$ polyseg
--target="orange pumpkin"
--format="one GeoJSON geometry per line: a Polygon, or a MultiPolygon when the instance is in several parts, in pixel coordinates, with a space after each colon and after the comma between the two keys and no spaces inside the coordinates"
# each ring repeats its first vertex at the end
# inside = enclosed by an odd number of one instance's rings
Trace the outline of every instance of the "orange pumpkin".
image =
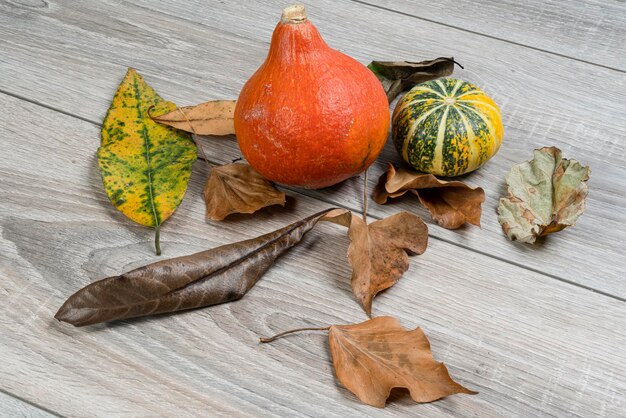
{"type": "Polygon", "coordinates": [[[309,188],[320,188],[335,184],[362,172],[377,158],[387,138],[390,118],[387,98],[381,84],[371,71],[355,60],[329,47],[307,17],[303,6],[291,6],[284,9],[281,20],[275,28],[266,60],[242,88],[234,113],[235,130],[241,151],[251,166],[267,178],[275,182],[309,188]]]}

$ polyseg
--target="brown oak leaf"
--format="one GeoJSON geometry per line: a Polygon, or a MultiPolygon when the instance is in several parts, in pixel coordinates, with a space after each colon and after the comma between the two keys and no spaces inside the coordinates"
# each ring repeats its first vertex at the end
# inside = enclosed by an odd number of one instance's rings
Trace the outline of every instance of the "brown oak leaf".
{"type": "Polygon", "coordinates": [[[236,101],[232,100],[220,100],[216,101],[211,101],[192,106],[181,107],[162,115],[157,116],[151,115],[152,119],[159,123],[171,126],[178,129],[199,135],[215,135],[220,136],[225,135],[234,134],[234,125],[233,118],[236,101]]]}
{"type": "Polygon", "coordinates": [[[209,178],[205,185],[204,196],[208,217],[213,220],[222,220],[234,213],[253,213],[264,207],[278,204],[285,206],[285,194],[275,188],[271,182],[262,176],[250,166],[244,163],[231,163],[212,168],[209,178]]]}
{"type": "Polygon", "coordinates": [[[348,249],[348,259],[352,267],[351,287],[356,298],[368,315],[371,315],[372,301],[378,293],[394,285],[409,268],[408,252],[415,254],[421,254],[426,250],[428,241],[428,228],[418,216],[407,212],[402,212],[381,220],[368,224],[361,218],[341,209],[336,209],[321,219],[341,224],[349,228],[350,245],[348,249]]]}
{"type": "Polygon", "coordinates": [[[329,343],[333,364],[338,380],[364,403],[383,408],[393,388],[407,388],[412,399],[417,402],[431,402],[446,396],[458,393],[477,394],[452,380],[445,365],[434,360],[428,339],[420,328],[409,330],[404,329],[397,319],[388,316],[375,318],[355,325],[334,325],[329,328],[329,343]]]}
{"type": "Polygon", "coordinates": [[[434,220],[441,226],[448,229],[457,229],[466,222],[480,227],[481,206],[485,199],[484,191],[481,187],[472,188],[461,181],[446,181],[437,179],[434,175],[410,171],[403,169],[396,170],[390,163],[386,173],[381,176],[372,196],[375,202],[379,204],[385,204],[389,198],[395,198],[410,192],[416,195],[422,205],[426,207],[434,220]]]}

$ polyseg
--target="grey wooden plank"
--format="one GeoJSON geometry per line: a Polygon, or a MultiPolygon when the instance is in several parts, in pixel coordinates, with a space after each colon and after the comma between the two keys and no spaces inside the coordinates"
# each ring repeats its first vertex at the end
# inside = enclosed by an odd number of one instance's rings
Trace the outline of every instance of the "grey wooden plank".
{"type": "Polygon", "coordinates": [[[396,11],[463,30],[488,36],[587,62],[593,63],[626,72],[626,6],[623,1],[589,0],[573,0],[565,2],[557,0],[529,0],[521,2],[512,0],[483,0],[478,2],[467,0],[446,0],[424,1],[402,0],[353,0],[359,3],[396,11]]]}
{"type": "MultiPolygon", "coordinates": [[[[406,327],[422,326],[430,338],[435,356],[449,365],[452,375],[464,384],[481,392],[476,396],[454,396],[435,403],[417,405],[401,395],[384,410],[363,406],[334,380],[324,335],[314,333],[284,339],[272,345],[259,345],[256,337],[299,326],[357,322],[366,318],[349,291],[350,270],[344,255],[348,244],[345,231],[331,224],[320,225],[301,245],[282,258],[242,301],[197,311],[77,329],[57,322],[51,317],[65,298],[83,284],[153,261],[152,231],[129,222],[112,207],[103,191],[95,159],[100,130],[92,124],[0,94],[0,154],[9,157],[0,159],[0,314],[1,388],[68,416],[152,415],[297,416],[393,416],[415,414],[422,416],[616,416],[626,407],[626,304],[436,239],[424,255],[412,258],[410,270],[398,284],[375,300],[374,315],[396,315],[406,327]]],[[[298,195],[287,210],[274,209],[220,223],[205,220],[201,192],[207,169],[198,161],[185,200],[173,217],[164,224],[162,234],[164,256],[170,257],[256,236],[328,206],[321,201],[298,195]]]]}
{"type": "MultiPolygon", "coordinates": [[[[623,299],[626,295],[626,283],[622,278],[626,265],[624,252],[626,184],[617,180],[626,177],[626,152],[619,142],[626,133],[626,120],[622,118],[626,76],[615,72],[471,34],[349,2],[315,2],[309,13],[330,44],[365,62],[372,57],[389,59],[397,57],[396,49],[416,58],[450,54],[465,63],[468,69],[456,75],[484,86],[502,107],[506,127],[505,142],[499,154],[481,170],[467,177],[467,182],[485,187],[487,194],[482,229],[470,227],[454,232],[433,226],[431,235],[446,241],[623,299]],[[512,244],[503,235],[495,217],[496,200],[504,193],[503,178],[512,164],[529,158],[533,148],[555,144],[564,150],[566,157],[579,159],[593,168],[588,209],[577,225],[535,247],[512,244]],[[348,24],[336,16],[350,16],[348,24]]],[[[54,3],[49,8],[33,10],[5,4],[2,25],[3,50],[9,59],[0,61],[1,89],[98,123],[106,111],[112,94],[127,65],[138,67],[164,96],[182,104],[194,104],[209,99],[235,97],[240,86],[262,60],[280,7],[279,2],[247,3],[244,13],[236,3],[217,4],[201,2],[173,3],[164,8],[160,3],[144,1],[141,6],[104,2],[54,3]]],[[[351,180],[340,186],[310,194],[318,198],[354,208],[360,208],[360,182],[351,180]]],[[[210,157],[223,163],[240,155],[232,137],[228,140],[205,141],[210,157]]],[[[371,215],[381,217],[407,207],[428,219],[428,215],[411,198],[385,208],[371,205],[371,215]]],[[[398,161],[395,151],[388,147],[371,172],[372,185],[388,161],[398,161]]]]}
{"type": "Polygon", "coordinates": [[[23,417],[36,418],[53,417],[56,416],[46,411],[12,396],[11,395],[0,390],[0,417],[13,418],[23,417]]]}

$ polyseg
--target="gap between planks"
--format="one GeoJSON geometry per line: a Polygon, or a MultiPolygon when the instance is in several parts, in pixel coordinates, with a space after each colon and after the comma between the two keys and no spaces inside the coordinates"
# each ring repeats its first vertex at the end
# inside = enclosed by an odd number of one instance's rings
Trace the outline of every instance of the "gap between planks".
{"type": "MultiPolygon", "coordinates": [[[[538,269],[501,257],[467,246],[460,244],[442,237],[439,237],[429,233],[429,238],[444,242],[455,246],[496,260],[501,261],[564,283],[578,287],[621,302],[626,302],[626,298],[603,291],[553,274],[544,272],[538,269]]],[[[4,91],[0,88],[0,93],[7,95],[62,114],[91,124],[100,128],[101,123],[71,113],[20,95],[4,91]]],[[[306,191],[291,187],[281,185],[281,187],[297,194],[314,198],[328,204],[359,213],[361,212],[361,208],[353,208],[348,205],[329,201],[320,197],[307,195],[306,191]]],[[[198,158],[208,162],[213,165],[221,165],[222,163],[209,159],[205,160],[200,154],[198,158]]],[[[368,214],[367,216],[373,219],[380,220],[382,217],[375,215],[368,214]]],[[[354,2],[359,0],[350,0],[354,2]]]]}
{"type": "MultiPolygon", "coordinates": [[[[19,402],[23,403],[28,409],[34,409],[34,411],[28,411],[29,416],[35,416],[34,413],[36,412],[40,412],[42,416],[52,415],[56,417],[60,417],[64,416],[44,406],[33,402],[20,396],[13,393],[9,392],[4,389],[0,387],[0,395],[3,394],[9,397],[14,399],[19,402]]],[[[26,414],[26,411],[23,410],[19,411],[12,411],[16,413],[26,414]]],[[[4,413],[10,411],[2,410],[0,408],[0,413],[4,414],[4,413]]]]}
{"type": "Polygon", "coordinates": [[[626,70],[621,69],[606,65],[556,52],[511,40],[469,29],[450,24],[443,23],[443,22],[394,9],[376,4],[373,4],[363,0],[348,0],[354,3],[400,15],[431,23],[464,32],[521,47],[548,54],[594,66],[626,74],[626,70]]]}
{"type": "MultiPolygon", "coordinates": [[[[433,19],[423,17],[410,13],[375,4],[362,0],[348,0],[348,1],[368,7],[399,15],[431,23],[459,31],[487,38],[528,49],[547,54],[597,67],[606,69],[620,73],[626,74],[625,70],[564,54],[507,39],[458,26],[441,22],[433,19]]],[[[165,13],[167,16],[190,23],[208,27],[202,23],[180,16],[165,13]]],[[[154,9],[143,5],[136,4],[133,6],[143,9],[164,13],[160,10],[154,9]]]]}

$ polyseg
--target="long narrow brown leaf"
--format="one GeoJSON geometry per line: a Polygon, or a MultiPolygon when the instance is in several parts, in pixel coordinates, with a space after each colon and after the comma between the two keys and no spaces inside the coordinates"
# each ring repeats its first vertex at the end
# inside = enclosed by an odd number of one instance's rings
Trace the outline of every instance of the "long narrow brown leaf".
{"type": "Polygon", "coordinates": [[[215,135],[220,136],[234,134],[234,125],[233,118],[236,101],[232,100],[220,100],[218,101],[211,101],[192,106],[181,107],[162,115],[156,116],[152,115],[152,119],[157,122],[163,124],[188,132],[199,135],[215,135]]]}
{"type": "Polygon", "coordinates": [[[244,296],[255,284],[279,256],[300,242],[303,236],[326,214],[333,209],[329,209],[275,231],[253,239],[226,245],[191,255],[165,260],[144,266],[119,276],[111,277],[95,282],[79,290],[64,303],[55,316],[58,320],[81,326],[116,320],[203,307],[237,300],[244,296]]]}

